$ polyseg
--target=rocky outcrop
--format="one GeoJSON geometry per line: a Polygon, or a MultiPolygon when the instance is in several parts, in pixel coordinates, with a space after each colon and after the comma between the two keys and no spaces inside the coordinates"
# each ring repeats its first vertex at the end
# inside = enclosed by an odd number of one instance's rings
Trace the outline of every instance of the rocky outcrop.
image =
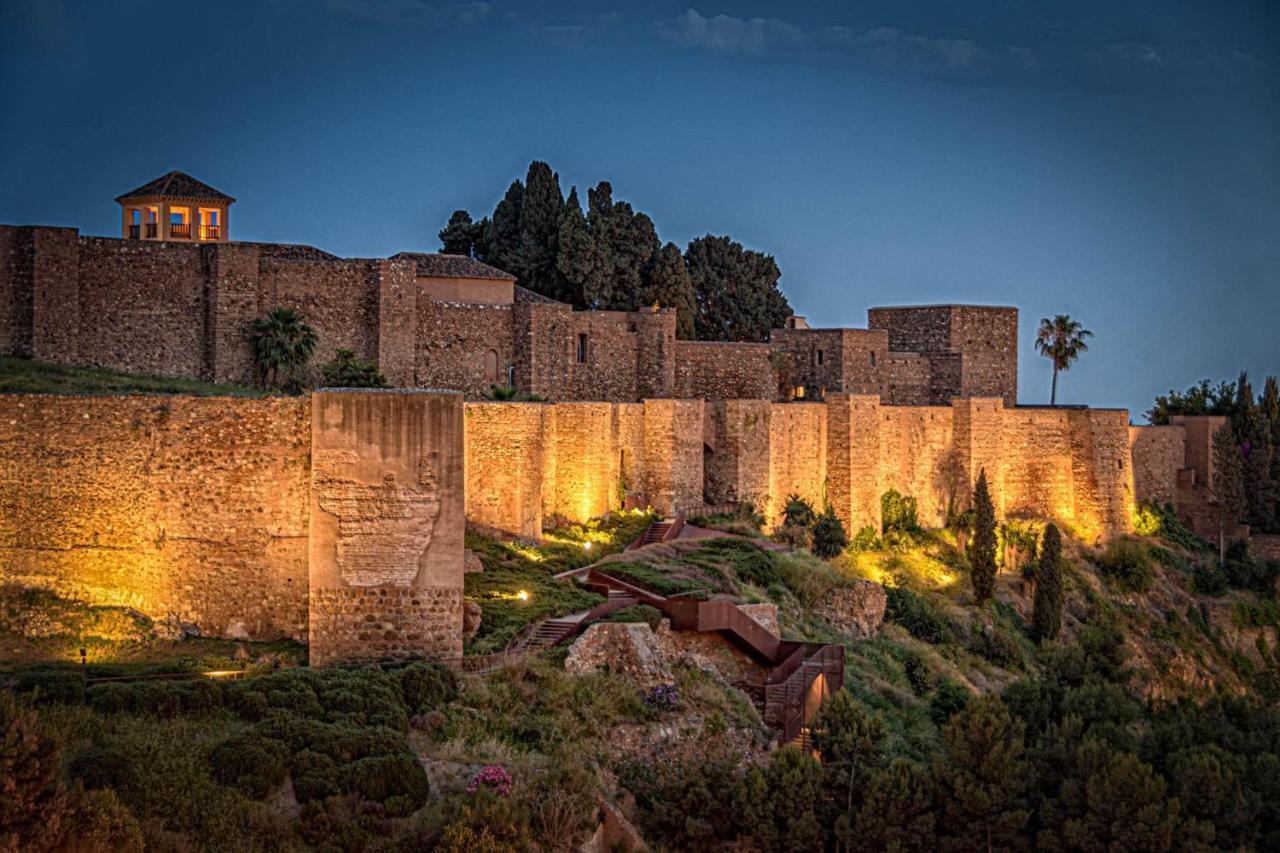
{"type": "Polygon", "coordinates": [[[463,568],[464,574],[475,572],[484,572],[484,567],[479,555],[467,548],[464,552],[464,559],[463,568]]]}
{"type": "Polygon", "coordinates": [[[739,609],[767,630],[776,637],[780,637],[780,628],[778,618],[778,605],[771,603],[762,603],[758,604],[738,604],[739,609]]]}
{"type": "Polygon", "coordinates": [[[590,626],[572,645],[564,664],[565,671],[571,674],[590,673],[602,668],[624,676],[642,688],[671,683],[673,679],[671,669],[652,629],[646,623],[597,623],[590,626]]]}
{"type": "Polygon", "coordinates": [[[868,639],[875,636],[884,617],[887,601],[885,590],[881,585],[865,580],[854,580],[851,586],[834,588],[814,606],[814,613],[828,622],[838,630],[855,639],[868,639]]]}
{"type": "Polygon", "coordinates": [[[648,850],[647,846],[636,829],[626,818],[618,807],[602,800],[600,806],[600,824],[595,832],[579,849],[580,853],[610,853],[615,850],[627,852],[648,850]]]}

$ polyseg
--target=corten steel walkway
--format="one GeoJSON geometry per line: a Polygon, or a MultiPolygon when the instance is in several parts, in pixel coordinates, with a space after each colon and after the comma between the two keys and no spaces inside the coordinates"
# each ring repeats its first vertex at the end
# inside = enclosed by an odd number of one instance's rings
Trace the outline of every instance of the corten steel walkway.
{"type": "MultiPolygon", "coordinates": [[[[669,619],[673,631],[718,632],[763,667],[767,673],[762,684],[750,685],[765,722],[779,731],[781,743],[809,748],[808,726],[824,700],[844,685],[844,646],[781,640],[741,610],[737,602],[727,598],[698,599],[686,596],[663,596],[613,576],[597,565],[559,574],[559,579],[576,579],[593,591],[606,597],[606,601],[587,613],[545,621],[530,627],[525,645],[547,647],[570,639],[592,622],[619,608],[641,604],[652,606],[669,619]]],[[[680,514],[675,519],[655,523],[626,550],[675,539],[685,524],[680,514]]]]}

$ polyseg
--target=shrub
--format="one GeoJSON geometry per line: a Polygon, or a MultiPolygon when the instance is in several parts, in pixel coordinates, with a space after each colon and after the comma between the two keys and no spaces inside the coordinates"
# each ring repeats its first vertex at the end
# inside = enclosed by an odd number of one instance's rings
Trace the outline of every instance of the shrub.
{"type": "Polygon", "coordinates": [[[17,675],[15,688],[18,693],[33,693],[31,700],[36,704],[58,703],[79,704],[85,700],[85,677],[82,672],[71,670],[33,670],[17,675]]]}
{"type": "Polygon", "coordinates": [[[873,526],[865,526],[857,532],[849,546],[853,551],[870,551],[879,550],[884,546],[873,526]]]}
{"type": "Polygon", "coordinates": [[[847,534],[843,524],[835,512],[834,507],[828,505],[815,524],[813,530],[813,554],[823,559],[834,558],[844,551],[848,544],[847,534]]]}
{"type": "Polygon", "coordinates": [[[289,746],[279,741],[251,731],[230,738],[215,749],[211,757],[212,776],[221,783],[238,788],[248,796],[255,799],[262,799],[283,781],[286,771],[285,760],[289,754],[289,746]]]}
{"type": "Polygon", "coordinates": [[[1022,662],[1021,650],[1017,641],[1007,630],[999,626],[980,626],[970,637],[970,649],[998,666],[1009,667],[1019,666],[1022,662]]]}
{"type": "Polygon", "coordinates": [[[406,797],[414,804],[414,808],[420,807],[426,800],[429,792],[429,784],[424,768],[417,758],[411,754],[399,754],[359,759],[343,767],[341,772],[343,788],[365,800],[381,803],[398,796],[406,797]]]}
{"type": "Polygon", "coordinates": [[[458,682],[456,674],[449,668],[440,664],[416,663],[400,671],[399,676],[400,690],[409,712],[419,713],[454,701],[458,694],[458,682]]]}
{"type": "Polygon", "coordinates": [[[942,727],[956,713],[963,709],[967,703],[971,695],[969,691],[958,683],[948,679],[942,679],[938,685],[929,703],[929,709],[930,717],[937,726],[942,727]]]}
{"type": "Polygon", "coordinates": [[[1245,554],[1237,557],[1229,556],[1223,568],[1223,573],[1228,584],[1232,587],[1251,590],[1261,595],[1267,595],[1271,592],[1280,564],[1256,559],[1245,554]]]}
{"type": "Polygon", "coordinates": [[[649,605],[635,605],[615,611],[603,621],[621,623],[646,623],[656,631],[663,617],[662,613],[656,608],[649,605]]]}
{"type": "Polygon", "coordinates": [[[882,533],[893,531],[905,533],[914,533],[919,529],[917,500],[913,497],[904,496],[894,489],[890,489],[881,496],[882,533]]]}
{"type": "Polygon", "coordinates": [[[904,650],[902,662],[905,674],[912,691],[918,695],[924,695],[934,688],[935,676],[921,655],[909,648],[904,650]]]}
{"type": "Polygon", "coordinates": [[[679,707],[680,701],[678,688],[673,684],[661,684],[653,687],[645,694],[644,699],[645,704],[655,709],[667,711],[674,710],[679,707]]]}
{"type": "Polygon", "coordinates": [[[322,381],[325,386],[339,388],[384,388],[389,387],[385,376],[380,372],[374,362],[357,357],[353,350],[337,349],[334,360],[322,366],[322,381]]]}
{"type": "Polygon", "coordinates": [[[1122,589],[1138,593],[1146,592],[1150,587],[1153,577],[1153,569],[1149,550],[1143,543],[1135,539],[1125,538],[1118,538],[1111,541],[1103,551],[1094,557],[1094,561],[1098,566],[1102,574],[1122,589]]]}
{"type": "Polygon", "coordinates": [[[289,763],[289,768],[296,799],[301,803],[332,796],[340,791],[338,766],[330,756],[306,748],[292,757],[289,763]]]}
{"type": "Polygon", "coordinates": [[[916,638],[932,644],[940,644],[949,641],[954,634],[950,621],[932,601],[903,587],[889,586],[886,590],[887,597],[886,618],[900,625],[916,638]]]}
{"type": "Polygon", "coordinates": [[[818,517],[812,505],[799,495],[793,493],[787,496],[783,512],[783,522],[784,526],[807,529],[814,525],[818,517]]]}
{"type": "Polygon", "coordinates": [[[511,775],[505,768],[499,765],[487,765],[480,770],[470,781],[466,789],[469,794],[474,794],[481,790],[488,791],[499,797],[506,797],[510,794],[513,782],[511,775]]]}
{"type": "Polygon", "coordinates": [[[785,587],[790,590],[805,607],[810,607],[823,599],[831,589],[845,582],[828,563],[824,563],[807,556],[780,554],[775,558],[781,580],[785,587]]]}
{"type": "Polygon", "coordinates": [[[1214,597],[1223,595],[1228,590],[1228,580],[1222,569],[1214,561],[1195,565],[1192,576],[1192,590],[1199,594],[1214,597]]]}
{"type": "Polygon", "coordinates": [[[779,543],[784,544],[795,550],[809,550],[812,546],[812,532],[810,528],[786,524],[773,531],[772,538],[779,543]]]}
{"type": "Polygon", "coordinates": [[[136,785],[140,777],[139,771],[134,757],[116,744],[108,743],[89,747],[79,753],[68,763],[67,770],[71,777],[78,779],[86,789],[110,788],[125,790],[136,785]]]}
{"type": "Polygon", "coordinates": [[[88,705],[95,711],[102,714],[110,714],[122,712],[129,709],[131,693],[129,687],[116,683],[105,683],[88,687],[85,694],[88,705]]]}

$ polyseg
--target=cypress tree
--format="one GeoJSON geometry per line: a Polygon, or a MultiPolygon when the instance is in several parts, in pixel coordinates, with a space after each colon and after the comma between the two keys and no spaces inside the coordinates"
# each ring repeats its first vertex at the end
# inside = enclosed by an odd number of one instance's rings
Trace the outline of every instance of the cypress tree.
{"type": "Polygon", "coordinates": [[[1049,524],[1043,533],[1033,612],[1033,632],[1039,641],[1051,640],[1057,637],[1061,628],[1063,603],[1061,553],[1061,536],[1055,525],[1049,524]]]}
{"type": "Polygon", "coordinates": [[[604,261],[597,243],[589,229],[587,220],[580,207],[575,186],[570,192],[560,230],[556,265],[566,290],[565,301],[577,308],[599,308],[601,298],[608,299],[609,280],[604,268],[604,261]]]}
{"type": "Polygon", "coordinates": [[[509,187],[504,197],[495,208],[492,219],[485,231],[486,253],[486,261],[506,271],[518,276],[519,260],[517,256],[520,235],[519,224],[524,191],[524,185],[517,179],[509,187]]]}
{"type": "Polygon", "coordinates": [[[646,270],[644,291],[642,304],[648,306],[656,305],[663,308],[674,308],[677,312],[677,338],[684,340],[693,339],[695,298],[693,287],[682,253],[674,243],[668,243],[652,255],[646,270]]]}
{"type": "Polygon", "coordinates": [[[973,503],[975,512],[974,535],[970,547],[971,580],[977,604],[983,604],[993,596],[996,568],[997,537],[995,511],[990,495],[984,468],[980,473],[974,490],[973,503]]]}
{"type": "Polygon", "coordinates": [[[1280,532],[1280,387],[1275,376],[1268,376],[1265,381],[1260,407],[1267,426],[1267,437],[1269,442],[1271,463],[1270,474],[1270,483],[1272,491],[1272,511],[1275,522],[1272,530],[1267,532],[1280,532]]]}
{"type": "Polygon", "coordinates": [[[558,243],[562,220],[566,212],[565,200],[561,192],[557,175],[546,162],[534,161],[529,166],[516,222],[518,235],[513,256],[517,268],[509,270],[518,277],[522,286],[553,299],[564,295],[557,266],[558,243]]]}
{"type": "Polygon", "coordinates": [[[1246,513],[1247,505],[1244,491],[1242,458],[1231,423],[1227,422],[1213,435],[1213,492],[1219,536],[1220,563],[1225,564],[1228,533],[1232,533],[1246,513]]]}

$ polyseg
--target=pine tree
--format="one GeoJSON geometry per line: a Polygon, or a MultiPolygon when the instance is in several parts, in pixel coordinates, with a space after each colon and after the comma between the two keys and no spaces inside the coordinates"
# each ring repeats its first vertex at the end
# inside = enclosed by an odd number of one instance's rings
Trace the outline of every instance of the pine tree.
{"type": "Polygon", "coordinates": [[[484,222],[475,223],[467,210],[455,210],[451,216],[445,228],[440,231],[438,235],[442,245],[440,251],[445,254],[463,255],[469,257],[477,257],[479,244],[483,237],[484,222]]]}
{"type": "Polygon", "coordinates": [[[897,759],[887,768],[875,774],[866,787],[862,806],[849,834],[839,833],[841,842],[850,850],[893,850],[929,852],[937,849],[938,841],[936,833],[937,813],[934,781],[925,768],[904,759],[897,759]]]}
{"type": "Polygon", "coordinates": [[[766,799],[743,810],[743,827],[758,847],[767,853],[800,850],[821,850],[826,837],[816,812],[822,797],[822,767],[813,757],[792,746],[777,751],[763,775],[764,785],[760,784],[759,770],[751,771],[744,782],[743,791],[767,789],[766,799]]]}
{"type": "Polygon", "coordinates": [[[1228,534],[1232,534],[1247,510],[1247,505],[1244,490],[1242,457],[1230,422],[1224,424],[1213,436],[1213,462],[1214,466],[1212,488],[1219,539],[1220,563],[1225,565],[1228,534]]]}
{"type": "Polygon", "coordinates": [[[973,538],[970,547],[971,580],[976,602],[981,605],[993,596],[996,569],[997,529],[994,506],[991,499],[984,468],[980,473],[975,487],[973,501],[975,513],[973,538]]]}
{"type": "MultiPolygon", "coordinates": [[[[1064,833],[1067,843],[1076,849],[1121,850],[1172,850],[1181,821],[1179,801],[1166,798],[1164,780],[1155,773],[1152,768],[1130,753],[1117,753],[1104,767],[1089,778],[1086,788],[1086,812],[1083,819],[1068,821],[1064,833]]],[[[1193,844],[1187,849],[1197,849],[1193,844]]]]}
{"type": "Polygon", "coordinates": [[[1062,545],[1060,533],[1055,525],[1048,524],[1043,534],[1040,559],[1036,579],[1036,588],[1033,612],[1033,633],[1039,641],[1051,640],[1057,637],[1061,629],[1063,600],[1061,556],[1062,545]]]}
{"type": "Polygon", "coordinates": [[[648,306],[655,305],[664,308],[674,308],[677,312],[677,339],[686,340],[694,339],[694,324],[695,294],[682,253],[674,243],[668,243],[652,255],[645,272],[645,283],[642,304],[648,306]]]}
{"type": "Polygon", "coordinates": [[[855,794],[864,787],[871,774],[882,762],[882,752],[888,733],[881,719],[856,700],[847,690],[841,689],[823,704],[812,725],[813,742],[822,759],[827,788],[837,808],[838,822],[847,827],[855,811],[855,794]]]}
{"type": "Polygon", "coordinates": [[[686,251],[686,261],[696,298],[695,329],[699,340],[738,341],[766,341],[773,328],[780,328],[793,311],[777,285],[780,272],[772,256],[747,249],[727,236],[706,235],[690,242],[686,251]]]}
{"type": "Polygon", "coordinates": [[[943,810],[940,830],[943,849],[964,851],[1021,849],[1026,846],[1022,833],[1031,816],[1024,803],[1030,767],[1024,757],[1024,724],[1013,719],[1003,701],[993,693],[972,699],[943,729],[944,755],[936,761],[935,770],[943,810]]]}

